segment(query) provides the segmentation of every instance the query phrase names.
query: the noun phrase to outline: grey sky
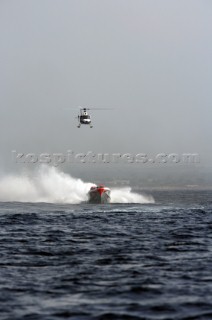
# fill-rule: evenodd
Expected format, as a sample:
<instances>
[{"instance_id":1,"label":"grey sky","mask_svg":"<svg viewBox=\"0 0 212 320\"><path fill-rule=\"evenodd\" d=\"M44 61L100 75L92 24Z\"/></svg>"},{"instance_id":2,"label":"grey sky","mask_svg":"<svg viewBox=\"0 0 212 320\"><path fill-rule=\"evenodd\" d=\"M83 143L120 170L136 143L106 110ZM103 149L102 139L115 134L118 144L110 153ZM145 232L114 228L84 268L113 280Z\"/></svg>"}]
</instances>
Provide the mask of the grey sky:
<instances>
[{"instance_id":1,"label":"grey sky","mask_svg":"<svg viewBox=\"0 0 212 320\"><path fill-rule=\"evenodd\" d=\"M82 0L0 0L0 124L1 164L3 168L11 167L11 150L22 152L62 152L68 149L84 152L91 150L95 152L144 152L154 154L160 152L196 152L200 154L202 165L209 165L211 161L212 113L212 61L212 2L208 0ZM83 127L79 130L76 126L76 112L65 108L77 106L114 107L114 111L92 111L94 129Z\"/></svg>"}]
</instances>

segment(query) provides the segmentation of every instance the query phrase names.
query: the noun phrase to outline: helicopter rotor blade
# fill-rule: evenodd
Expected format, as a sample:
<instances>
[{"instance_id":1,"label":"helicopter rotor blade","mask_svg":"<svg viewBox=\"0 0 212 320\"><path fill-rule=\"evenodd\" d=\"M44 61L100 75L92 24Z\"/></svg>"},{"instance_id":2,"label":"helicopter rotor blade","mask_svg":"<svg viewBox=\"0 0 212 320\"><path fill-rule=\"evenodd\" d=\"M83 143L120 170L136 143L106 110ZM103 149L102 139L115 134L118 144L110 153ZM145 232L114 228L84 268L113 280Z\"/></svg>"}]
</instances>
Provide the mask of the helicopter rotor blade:
<instances>
[{"instance_id":1,"label":"helicopter rotor blade","mask_svg":"<svg viewBox=\"0 0 212 320\"><path fill-rule=\"evenodd\" d=\"M86 110L114 110L114 108L102 108L90 107L86 107L79 106L75 107L67 107L64 109L69 110L79 110L77 111Z\"/></svg>"},{"instance_id":2,"label":"helicopter rotor blade","mask_svg":"<svg viewBox=\"0 0 212 320\"><path fill-rule=\"evenodd\" d=\"M114 110L114 108L97 108L93 107L95 108L92 107L90 108L85 108L88 110Z\"/></svg>"},{"instance_id":3,"label":"helicopter rotor blade","mask_svg":"<svg viewBox=\"0 0 212 320\"><path fill-rule=\"evenodd\" d=\"M65 110L78 110L78 111L84 108L80 107L65 107Z\"/></svg>"}]
</instances>

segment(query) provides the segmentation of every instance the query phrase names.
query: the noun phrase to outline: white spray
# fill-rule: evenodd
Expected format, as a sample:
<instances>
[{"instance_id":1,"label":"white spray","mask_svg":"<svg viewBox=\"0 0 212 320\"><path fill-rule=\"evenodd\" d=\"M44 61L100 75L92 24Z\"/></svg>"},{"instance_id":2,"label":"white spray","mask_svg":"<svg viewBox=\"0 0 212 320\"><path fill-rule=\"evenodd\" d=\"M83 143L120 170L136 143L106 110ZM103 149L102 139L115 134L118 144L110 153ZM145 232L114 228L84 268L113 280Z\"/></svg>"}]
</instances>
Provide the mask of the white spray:
<instances>
[{"instance_id":1,"label":"white spray","mask_svg":"<svg viewBox=\"0 0 212 320\"><path fill-rule=\"evenodd\" d=\"M54 167L42 166L32 173L6 176L0 179L0 201L9 201L32 202L62 203L77 204L87 200L87 194L93 183L88 183L84 182L80 179L74 178L69 175L62 172ZM111 190L111 203L150 203L154 202L153 198L141 195L131 192L131 188L124 188Z\"/></svg>"}]
</instances>

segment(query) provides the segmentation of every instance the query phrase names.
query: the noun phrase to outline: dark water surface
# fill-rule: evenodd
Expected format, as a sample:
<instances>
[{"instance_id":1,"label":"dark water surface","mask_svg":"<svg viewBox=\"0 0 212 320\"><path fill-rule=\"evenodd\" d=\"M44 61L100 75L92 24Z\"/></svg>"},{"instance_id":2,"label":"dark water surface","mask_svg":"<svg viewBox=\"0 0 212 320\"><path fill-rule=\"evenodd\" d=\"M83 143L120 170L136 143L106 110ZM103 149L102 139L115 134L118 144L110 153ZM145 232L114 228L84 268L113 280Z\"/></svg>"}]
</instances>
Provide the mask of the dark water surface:
<instances>
[{"instance_id":1,"label":"dark water surface","mask_svg":"<svg viewBox=\"0 0 212 320\"><path fill-rule=\"evenodd\" d=\"M67 205L12 203L0 203L0 319L10 320L23 319L36 320L77 319L81 320L140 319L212 319L212 192L191 192L160 192L153 194L156 200L156 204Z\"/></svg>"}]
</instances>

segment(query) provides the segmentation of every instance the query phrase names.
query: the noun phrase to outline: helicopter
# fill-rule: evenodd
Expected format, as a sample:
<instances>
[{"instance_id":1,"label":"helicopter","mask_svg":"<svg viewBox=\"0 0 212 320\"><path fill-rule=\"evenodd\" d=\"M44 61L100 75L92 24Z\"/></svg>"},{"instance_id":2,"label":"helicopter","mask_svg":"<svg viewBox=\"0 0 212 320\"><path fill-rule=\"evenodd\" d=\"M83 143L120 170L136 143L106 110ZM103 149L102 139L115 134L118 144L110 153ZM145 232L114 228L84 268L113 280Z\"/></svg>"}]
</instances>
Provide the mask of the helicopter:
<instances>
[{"instance_id":1,"label":"helicopter","mask_svg":"<svg viewBox=\"0 0 212 320\"><path fill-rule=\"evenodd\" d=\"M87 108L80 108L80 112L78 116L78 121L79 123L77 127L80 128L81 124L90 125L90 129L91 128L93 127L91 123L91 117L88 112L87 110L91 110Z\"/></svg>"},{"instance_id":2,"label":"helicopter","mask_svg":"<svg viewBox=\"0 0 212 320\"><path fill-rule=\"evenodd\" d=\"M93 128L93 126L91 122L91 117L88 111L89 110L111 110L111 108L87 108L83 107L82 109L80 106L79 111L79 113L77 119L78 117L78 126L76 127L80 128L82 124L83 125L90 125L90 128Z\"/></svg>"}]
</instances>

